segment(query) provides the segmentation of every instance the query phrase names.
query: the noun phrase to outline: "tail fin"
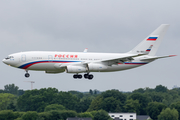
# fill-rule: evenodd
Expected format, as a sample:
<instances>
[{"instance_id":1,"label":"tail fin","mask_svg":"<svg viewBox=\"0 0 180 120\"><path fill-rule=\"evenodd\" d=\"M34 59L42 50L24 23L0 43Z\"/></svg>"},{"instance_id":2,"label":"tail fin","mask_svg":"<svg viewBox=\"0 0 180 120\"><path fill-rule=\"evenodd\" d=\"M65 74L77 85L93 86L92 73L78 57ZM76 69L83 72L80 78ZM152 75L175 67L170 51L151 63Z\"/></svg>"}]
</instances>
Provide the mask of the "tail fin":
<instances>
[{"instance_id":1,"label":"tail fin","mask_svg":"<svg viewBox=\"0 0 180 120\"><path fill-rule=\"evenodd\" d=\"M147 54L151 56L154 56L156 53L163 38L169 26L168 24L163 24L160 26L146 38L132 50L129 52L127 53L136 54Z\"/></svg>"}]
</instances>

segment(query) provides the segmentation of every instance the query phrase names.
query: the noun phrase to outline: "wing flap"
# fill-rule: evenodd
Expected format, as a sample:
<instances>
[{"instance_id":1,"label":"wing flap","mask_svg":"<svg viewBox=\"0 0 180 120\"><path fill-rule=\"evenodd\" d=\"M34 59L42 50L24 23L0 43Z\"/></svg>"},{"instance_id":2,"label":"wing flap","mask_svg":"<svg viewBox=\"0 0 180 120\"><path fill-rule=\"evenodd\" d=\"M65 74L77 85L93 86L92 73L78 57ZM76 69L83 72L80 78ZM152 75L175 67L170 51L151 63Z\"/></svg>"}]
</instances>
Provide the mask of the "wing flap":
<instances>
[{"instance_id":1,"label":"wing flap","mask_svg":"<svg viewBox=\"0 0 180 120\"><path fill-rule=\"evenodd\" d=\"M126 55L122 57L113 58L105 59L101 60L101 62L103 62L115 60L127 60L125 61L130 60L134 60L133 57L136 57L141 56L146 54L128 54L130 55Z\"/></svg>"},{"instance_id":2,"label":"wing flap","mask_svg":"<svg viewBox=\"0 0 180 120\"><path fill-rule=\"evenodd\" d=\"M126 55L123 57L113 58L101 60L100 62L104 62L105 63L109 66L114 65L112 64L125 63L123 62L134 60L133 58L136 57L138 57L146 54L128 54L130 55Z\"/></svg>"}]
</instances>

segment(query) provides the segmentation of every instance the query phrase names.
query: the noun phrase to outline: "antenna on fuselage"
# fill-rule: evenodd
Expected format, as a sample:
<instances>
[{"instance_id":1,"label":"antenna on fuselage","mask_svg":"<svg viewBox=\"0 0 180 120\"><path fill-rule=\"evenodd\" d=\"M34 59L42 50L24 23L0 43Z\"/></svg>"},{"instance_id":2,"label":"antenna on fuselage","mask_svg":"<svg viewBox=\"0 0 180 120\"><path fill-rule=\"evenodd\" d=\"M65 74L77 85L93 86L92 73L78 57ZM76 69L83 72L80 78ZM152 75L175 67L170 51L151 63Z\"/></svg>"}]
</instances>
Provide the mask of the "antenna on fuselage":
<instances>
[{"instance_id":1,"label":"antenna on fuselage","mask_svg":"<svg viewBox=\"0 0 180 120\"><path fill-rule=\"evenodd\" d=\"M85 48L83 52L87 52L88 50L88 48L86 48L86 50Z\"/></svg>"}]
</instances>

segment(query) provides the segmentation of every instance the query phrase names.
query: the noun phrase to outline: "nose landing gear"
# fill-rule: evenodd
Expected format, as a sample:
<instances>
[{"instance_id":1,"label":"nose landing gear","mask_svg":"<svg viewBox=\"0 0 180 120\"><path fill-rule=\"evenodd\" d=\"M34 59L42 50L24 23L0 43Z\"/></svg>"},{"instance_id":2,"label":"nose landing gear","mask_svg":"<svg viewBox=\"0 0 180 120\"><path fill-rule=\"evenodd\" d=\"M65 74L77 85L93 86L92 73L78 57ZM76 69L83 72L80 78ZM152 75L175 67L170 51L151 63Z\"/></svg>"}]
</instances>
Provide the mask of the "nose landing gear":
<instances>
[{"instance_id":1,"label":"nose landing gear","mask_svg":"<svg viewBox=\"0 0 180 120\"><path fill-rule=\"evenodd\" d=\"M27 78L31 75L29 73L25 73L25 77Z\"/></svg>"},{"instance_id":2,"label":"nose landing gear","mask_svg":"<svg viewBox=\"0 0 180 120\"><path fill-rule=\"evenodd\" d=\"M25 76L26 78L30 77L30 73L29 75L28 70L26 70Z\"/></svg>"}]
</instances>

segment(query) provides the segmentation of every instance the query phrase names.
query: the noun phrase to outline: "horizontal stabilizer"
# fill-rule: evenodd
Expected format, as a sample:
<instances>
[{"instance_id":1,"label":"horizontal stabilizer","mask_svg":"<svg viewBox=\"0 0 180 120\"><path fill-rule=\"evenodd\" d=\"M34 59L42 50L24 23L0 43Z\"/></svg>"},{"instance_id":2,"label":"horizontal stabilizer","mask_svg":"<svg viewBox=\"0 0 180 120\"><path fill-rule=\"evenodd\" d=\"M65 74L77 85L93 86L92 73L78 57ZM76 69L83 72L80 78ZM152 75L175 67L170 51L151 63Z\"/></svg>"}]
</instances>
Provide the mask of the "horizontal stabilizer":
<instances>
[{"instance_id":1,"label":"horizontal stabilizer","mask_svg":"<svg viewBox=\"0 0 180 120\"><path fill-rule=\"evenodd\" d=\"M139 60L144 61L148 61L151 60L149 61L159 59L161 58L172 57L177 56L178 55L169 55L167 56L156 56L148 58L143 58Z\"/></svg>"}]
</instances>

